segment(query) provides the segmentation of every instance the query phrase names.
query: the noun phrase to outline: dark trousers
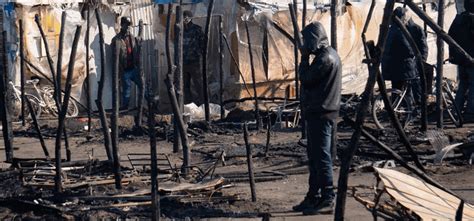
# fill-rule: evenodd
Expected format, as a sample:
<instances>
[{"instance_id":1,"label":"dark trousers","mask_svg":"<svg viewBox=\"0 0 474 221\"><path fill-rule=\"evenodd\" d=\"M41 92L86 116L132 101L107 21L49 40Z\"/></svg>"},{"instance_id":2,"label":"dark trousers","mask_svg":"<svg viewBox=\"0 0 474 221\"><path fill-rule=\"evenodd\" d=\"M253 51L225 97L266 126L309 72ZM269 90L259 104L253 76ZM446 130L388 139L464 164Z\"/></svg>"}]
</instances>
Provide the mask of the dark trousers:
<instances>
[{"instance_id":1,"label":"dark trousers","mask_svg":"<svg viewBox=\"0 0 474 221\"><path fill-rule=\"evenodd\" d=\"M307 139L308 143L307 147L308 163L310 173L309 178L309 187L308 196L320 196L325 199L333 199L335 195L333 188L333 173L331 152L331 148L333 125L333 120L321 118L320 114L314 114L308 113L305 114L307 127Z\"/></svg>"},{"instance_id":2,"label":"dark trousers","mask_svg":"<svg viewBox=\"0 0 474 221\"><path fill-rule=\"evenodd\" d=\"M202 70L202 62L197 61L192 63L185 63L183 66L184 96L184 100L185 104L193 102L199 106L204 103L202 81L203 83Z\"/></svg>"}]
</instances>

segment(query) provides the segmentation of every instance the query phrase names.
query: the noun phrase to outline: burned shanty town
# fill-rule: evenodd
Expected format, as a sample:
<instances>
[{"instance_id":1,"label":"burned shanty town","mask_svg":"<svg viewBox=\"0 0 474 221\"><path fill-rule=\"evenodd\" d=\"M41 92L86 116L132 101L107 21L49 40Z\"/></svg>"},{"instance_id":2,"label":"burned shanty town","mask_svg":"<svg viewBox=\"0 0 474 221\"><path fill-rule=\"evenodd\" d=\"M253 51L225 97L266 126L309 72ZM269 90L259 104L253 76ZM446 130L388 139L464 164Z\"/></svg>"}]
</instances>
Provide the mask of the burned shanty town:
<instances>
[{"instance_id":1,"label":"burned shanty town","mask_svg":"<svg viewBox=\"0 0 474 221\"><path fill-rule=\"evenodd\" d=\"M303 220L437 220L474 221L474 0L0 0L0 212L0 220Z\"/></svg>"}]
</instances>

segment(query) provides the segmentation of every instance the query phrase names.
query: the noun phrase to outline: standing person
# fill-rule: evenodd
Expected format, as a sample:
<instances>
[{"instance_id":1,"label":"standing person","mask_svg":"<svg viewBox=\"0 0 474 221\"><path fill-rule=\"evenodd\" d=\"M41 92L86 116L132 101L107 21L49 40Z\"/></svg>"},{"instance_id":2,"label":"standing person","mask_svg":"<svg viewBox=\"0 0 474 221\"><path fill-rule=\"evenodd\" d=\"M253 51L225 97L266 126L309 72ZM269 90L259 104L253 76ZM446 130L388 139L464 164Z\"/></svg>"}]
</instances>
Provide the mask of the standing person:
<instances>
[{"instance_id":1,"label":"standing person","mask_svg":"<svg viewBox=\"0 0 474 221\"><path fill-rule=\"evenodd\" d=\"M389 30L385 49L382 60L382 72L385 80L391 80L392 88L401 90L405 87L409 87L407 97L411 99L415 104L419 104L421 101L421 92L420 69L424 67L418 67L415 55L415 50L411 48L409 41L405 37L400 29L396 24L392 24ZM407 29L414 40L421 54L424 62L427 60L428 54L428 47L425 33L422 27L418 25L408 16L406 8L398 7L394 11L394 15L400 19Z\"/></svg>"},{"instance_id":2,"label":"standing person","mask_svg":"<svg viewBox=\"0 0 474 221\"><path fill-rule=\"evenodd\" d=\"M191 11L184 11L183 14L184 21L183 44L183 60L184 94L184 99L186 104L193 102L200 106L203 102L202 75L202 58L204 50L204 33L201 26L197 25L192 22L193 15Z\"/></svg>"},{"instance_id":3,"label":"standing person","mask_svg":"<svg viewBox=\"0 0 474 221\"><path fill-rule=\"evenodd\" d=\"M305 27L302 32L303 38L302 58L300 66L300 78L302 86L302 91L301 98L307 124L307 136L308 142L307 149L309 172L309 190L304 200L298 205L293 207L293 210L303 212L304 215L325 214L332 213L334 206L333 174L331 152L331 140L333 121L337 118L340 107L341 91L341 78L342 66L340 58L336 51L330 46L326 33L321 23L317 22L313 22ZM315 56L310 63L310 55Z\"/></svg>"},{"instance_id":4,"label":"standing person","mask_svg":"<svg viewBox=\"0 0 474 221\"><path fill-rule=\"evenodd\" d=\"M112 39L113 57L115 59L115 48L118 47L120 48L120 58L119 73L121 77L122 85L122 94L121 109L128 109L131 93L131 86L133 81L139 88L143 83L140 74L138 65L139 61L138 42L136 38L130 33L131 19L125 16L121 18L121 27L120 32Z\"/></svg>"},{"instance_id":5,"label":"standing person","mask_svg":"<svg viewBox=\"0 0 474 221\"><path fill-rule=\"evenodd\" d=\"M467 95L467 106L464 112L464 117L466 121L474 121L474 67L468 60L458 53L450 46L449 50L450 58L450 62L458 65L458 90L456 94L455 103L459 110L463 111ZM456 16L449 30L449 34L470 56L474 57L474 0L465 0L464 5L466 11Z\"/></svg>"}]
</instances>

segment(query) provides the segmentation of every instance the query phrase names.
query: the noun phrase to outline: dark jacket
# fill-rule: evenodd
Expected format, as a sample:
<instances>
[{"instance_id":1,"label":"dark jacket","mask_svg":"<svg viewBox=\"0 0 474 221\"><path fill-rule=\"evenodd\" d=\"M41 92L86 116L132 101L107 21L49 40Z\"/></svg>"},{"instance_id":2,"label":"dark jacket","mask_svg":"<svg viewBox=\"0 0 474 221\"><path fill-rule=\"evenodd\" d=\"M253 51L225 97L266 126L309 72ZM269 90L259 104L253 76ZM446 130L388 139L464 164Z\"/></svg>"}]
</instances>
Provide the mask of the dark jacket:
<instances>
[{"instance_id":1,"label":"dark jacket","mask_svg":"<svg viewBox=\"0 0 474 221\"><path fill-rule=\"evenodd\" d=\"M474 13L471 13L467 11L460 14L456 16L449 30L448 34L472 57L474 57ZM449 48L450 62L458 65L465 66L470 65L468 60L464 57L458 53L450 46Z\"/></svg>"},{"instance_id":2,"label":"dark jacket","mask_svg":"<svg viewBox=\"0 0 474 221\"><path fill-rule=\"evenodd\" d=\"M307 114L320 114L323 116L337 117L337 113L340 109L342 64L339 56L335 50L329 46L327 35L321 23L317 22L313 22L305 27L302 32L304 43L303 47L316 57L309 64L309 56L302 57L300 68L300 78L302 86L302 91L301 98L303 110Z\"/></svg>"},{"instance_id":3,"label":"dark jacket","mask_svg":"<svg viewBox=\"0 0 474 221\"><path fill-rule=\"evenodd\" d=\"M119 57L120 65L120 73L121 73L125 70L129 70L138 67L140 59L138 43L138 39L133 36L132 34L125 34L121 32L119 32L112 40L112 45L113 61L115 61L115 47L119 47L120 49L120 59ZM127 54L127 49L126 40L130 42L132 49L132 54L130 59L132 59L131 66L127 66L129 59L128 61L129 58Z\"/></svg>"},{"instance_id":4,"label":"dark jacket","mask_svg":"<svg viewBox=\"0 0 474 221\"><path fill-rule=\"evenodd\" d=\"M385 80L399 81L403 81L419 77L419 73L415 55L415 50L412 49L409 42L405 37L400 29L396 24L392 24L389 30L385 50L382 59L382 72ZM406 27L416 43L424 61L426 61L428 54L428 49L425 32L420 26L413 22L410 18L406 23Z\"/></svg>"},{"instance_id":5,"label":"dark jacket","mask_svg":"<svg viewBox=\"0 0 474 221\"><path fill-rule=\"evenodd\" d=\"M201 26L195 24L191 22L184 26L183 39L183 61L188 64L193 63L200 62L202 58L203 53L205 49L204 46L205 46L204 42L205 38L204 33Z\"/></svg>"}]
</instances>

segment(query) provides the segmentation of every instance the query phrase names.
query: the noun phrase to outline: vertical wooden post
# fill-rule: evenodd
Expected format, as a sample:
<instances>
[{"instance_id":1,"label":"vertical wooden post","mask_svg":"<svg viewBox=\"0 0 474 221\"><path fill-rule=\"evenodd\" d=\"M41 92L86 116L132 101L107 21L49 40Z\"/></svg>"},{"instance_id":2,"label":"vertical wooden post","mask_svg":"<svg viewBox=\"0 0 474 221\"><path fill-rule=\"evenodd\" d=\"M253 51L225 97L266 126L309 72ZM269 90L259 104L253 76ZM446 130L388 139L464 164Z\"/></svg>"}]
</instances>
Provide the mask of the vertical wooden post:
<instances>
[{"instance_id":1,"label":"vertical wooden post","mask_svg":"<svg viewBox=\"0 0 474 221\"><path fill-rule=\"evenodd\" d=\"M224 93L224 45L224 41L222 36L224 36L224 30L223 32L224 26L223 17L221 14L219 17L219 86L220 84L219 91L219 99L221 109L220 110L220 116L221 120L225 118L224 97L223 99Z\"/></svg>"},{"instance_id":2,"label":"vertical wooden post","mask_svg":"<svg viewBox=\"0 0 474 221\"><path fill-rule=\"evenodd\" d=\"M303 4L302 20L302 28L303 30L306 25L307 11L307 0L302 0Z\"/></svg>"},{"instance_id":3,"label":"vertical wooden post","mask_svg":"<svg viewBox=\"0 0 474 221\"><path fill-rule=\"evenodd\" d=\"M212 15L214 7L214 0L210 0L208 4L207 17L205 29L204 38L205 38L204 43L203 66L202 76L203 78L203 94L204 98L205 114L205 121L210 122L209 92L208 71L208 52L209 54L208 48L209 44L210 28L212 19Z\"/></svg>"},{"instance_id":4,"label":"vertical wooden post","mask_svg":"<svg viewBox=\"0 0 474 221\"><path fill-rule=\"evenodd\" d=\"M21 110L22 126L26 126L26 122L25 109L26 108L25 101L26 100L25 93L25 83L26 81L25 70L24 53L24 34L23 21L21 18L19 21L19 25L20 45L20 80L21 100Z\"/></svg>"},{"instance_id":5,"label":"vertical wooden post","mask_svg":"<svg viewBox=\"0 0 474 221\"><path fill-rule=\"evenodd\" d=\"M100 62L101 70L100 77L98 85L97 97L96 102L95 100L98 109L101 123L102 130L104 137L104 145L109 162L114 162L114 157L112 153L111 146L111 136L109 130L109 125L107 119L105 110L102 103L103 92L105 81L105 76L106 72L105 70L106 66L105 55L106 57L104 34L102 20L100 14L100 12L98 8L95 9L95 14L98 25L99 33Z\"/></svg>"},{"instance_id":6,"label":"vertical wooden post","mask_svg":"<svg viewBox=\"0 0 474 221\"><path fill-rule=\"evenodd\" d=\"M145 89L144 74L143 67L144 63L143 61L144 59L142 55L143 47L143 30L144 26L143 21L142 19L139 20L138 45L138 51L139 57L140 57L138 66L139 72L139 76L141 84L138 89L138 104L137 106L138 110L135 117L135 128L140 128L142 127L143 115L143 109L144 97Z\"/></svg>"},{"instance_id":7,"label":"vertical wooden post","mask_svg":"<svg viewBox=\"0 0 474 221\"><path fill-rule=\"evenodd\" d=\"M115 176L115 185L117 189L122 189L121 179L121 175L120 160L118 135L119 131L118 132L119 109L120 104L119 95L119 84L120 66L120 62L121 48L117 46L117 42L114 42L115 45L114 50L114 56L112 80L112 103L111 126L111 136L113 157L114 161L113 165Z\"/></svg>"},{"instance_id":8,"label":"vertical wooden post","mask_svg":"<svg viewBox=\"0 0 474 221\"><path fill-rule=\"evenodd\" d=\"M148 98L148 123L150 143L151 163L151 187L152 209L152 220L155 221L160 220L160 196L158 190L158 178L157 147L157 143L155 125L156 124L155 119L155 114L156 102L153 97L155 91L149 87L147 89L154 92L150 92L150 96L152 96Z\"/></svg>"},{"instance_id":9,"label":"vertical wooden post","mask_svg":"<svg viewBox=\"0 0 474 221\"><path fill-rule=\"evenodd\" d=\"M294 71L295 77L295 98L298 99L299 99L300 95L299 76L299 49L297 41L298 38L299 40L299 31L296 29L294 29L294 39L295 39L293 43L294 43L294 61L295 73ZM293 7L294 13L296 20L298 17L298 13L297 0L293 0Z\"/></svg>"},{"instance_id":10,"label":"vertical wooden post","mask_svg":"<svg viewBox=\"0 0 474 221\"><path fill-rule=\"evenodd\" d=\"M444 58L444 42L442 38L438 34L437 39L437 64L436 87L436 108L437 128L443 128L443 107L442 88L442 84L444 72L444 66L443 68ZM445 0L438 0L438 25L442 30L444 26L445 8Z\"/></svg>"},{"instance_id":11,"label":"vertical wooden post","mask_svg":"<svg viewBox=\"0 0 474 221\"><path fill-rule=\"evenodd\" d=\"M244 21L246 32L248 44L249 52L250 63L252 79L252 84L254 92L255 110L255 117L257 126L257 130L260 130L261 126L261 121L260 117L259 104L257 92L256 81L256 76L253 58L252 46L249 29L248 26L248 21Z\"/></svg>"},{"instance_id":12,"label":"vertical wooden post","mask_svg":"<svg viewBox=\"0 0 474 221\"><path fill-rule=\"evenodd\" d=\"M2 130L5 149L5 157L7 162L12 162L14 154L13 143L14 136L13 135L13 130L10 113L9 112L9 108L11 104L8 94L8 84L10 80L8 73L7 61L6 52L6 40L7 32L3 31L1 35L0 46L0 70L1 74L0 85L0 110L2 125Z\"/></svg>"},{"instance_id":13,"label":"vertical wooden post","mask_svg":"<svg viewBox=\"0 0 474 221\"><path fill-rule=\"evenodd\" d=\"M338 1L340 0L331 0L330 15L331 13L331 46L337 51L338 46L337 45L337 19Z\"/></svg>"},{"instance_id":14,"label":"vertical wooden post","mask_svg":"<svg viewBox=\"0 0 474 221\"><path fill-rule=\"evenodd\" d=\"M62 71L62 59L64 47L65 28L66 24L66 13L64 10L62 13L61 20L61 24L59 40L58 54L57 65L56 74L57 72L56 79L52 78L56 83L57 90L55 90L55 94L58 107L61 105L61 99ZM58 110L58 115L60 111L59 107Z\"/></svg>"},{"instance_id":15,"label":"vertical wooden post","mask_svg":"<svg viewBox=\"0 0 474 221\"><path fill-rule=\"evenodd\" d=\"M174 43L175 48L174 59L175 68L176 66L174 77L174 82L176 86L176 95L178 100L178 104L181 114L184 110L184 100L183 91L184 87L183 76L183 23L182 16L183 18L183 13L181 5L178 5L176 8L175 33ZM175 115L174 124L174 138L173 149L175 152L179 151L182 147L179 131L177 124L177 120Z\"/></svg>"},{"instance_id":16,"label":"vertical wooden post","mask_svg":"<svg viewBox=\"0 0 474 221\"><path fill-rule=\"evenodd\" d=\"M86 19L86 30L85 37L86 57L86 66L87 86L87 98L88 118L88 130L89 134L91 132L92 122L92 81L90 73L90 21L90 6L91 5L87 4L85 13Z\"/></svg>"},{"instance_id":17,"label":"vertical wooden post","mask_svg":"<svg viewBox=\"0 0 474 221\"><path fill-rule=\"evenodd\" d=\"M64 131L64 122L66 117L71 90L71 83L74 71L75 62L76 58L77 47L79 42L82 27L77 25L76 31L73 42L70 56L67 76L66 81L66 85L64 101L60 109L57 132L56 136L55 155L55 165L56 169L55 182L55 192L60 194L63 190L62 182L61 155L61 135Z\"/></svg>"},{"instance_id":18,"label":"vertical wooden post","mask_svg":"<svg viewBox=\"0 0 474 221\"><path fill-rule=\"evenodd\" d=\"M252 149L249 143L249 135L247 123L245 122L243 126L244 126L244 140L246 149L247 163L248 167L249 181L250 185L252 202L256 202L257 199L256 196L255 182L253 169L252 150Z\"/></svg>"}]
</instances>

